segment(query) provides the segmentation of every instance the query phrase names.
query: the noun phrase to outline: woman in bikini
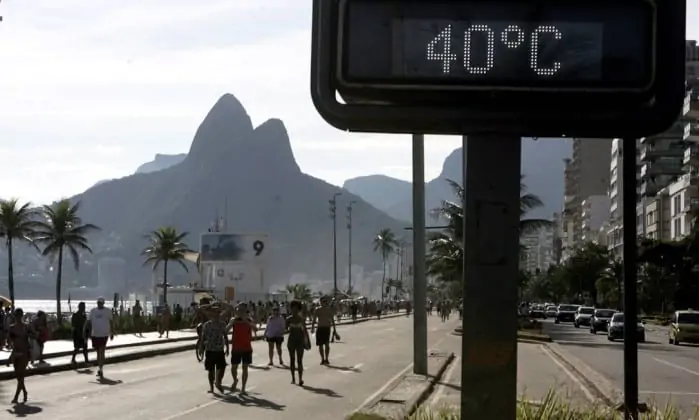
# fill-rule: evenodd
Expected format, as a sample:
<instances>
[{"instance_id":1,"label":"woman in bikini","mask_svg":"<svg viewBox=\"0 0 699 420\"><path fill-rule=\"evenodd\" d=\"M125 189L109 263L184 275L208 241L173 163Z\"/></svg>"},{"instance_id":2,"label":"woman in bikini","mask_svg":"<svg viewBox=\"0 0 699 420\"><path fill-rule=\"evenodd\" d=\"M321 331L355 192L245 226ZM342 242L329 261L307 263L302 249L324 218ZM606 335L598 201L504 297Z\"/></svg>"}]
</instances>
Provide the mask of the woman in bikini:
<instances>
[{"instance_id":1,"label":"woman in bikini","mask_svg":"<svg viewBox=\"0 0 699 420\"><path fill-rule=\"evenodd\" d=\"M17 405L20 392L23 394L23 402L26 402L28 397L25 381L27 366L30 360L30 327L23 321L24 314L22 309L18 308L14 312L14 322L9 329L9 340L11 341L13 349L9 360L13 365L16 377L17 383L16 391L12 403Z\"/></svg>"}]
</instances>

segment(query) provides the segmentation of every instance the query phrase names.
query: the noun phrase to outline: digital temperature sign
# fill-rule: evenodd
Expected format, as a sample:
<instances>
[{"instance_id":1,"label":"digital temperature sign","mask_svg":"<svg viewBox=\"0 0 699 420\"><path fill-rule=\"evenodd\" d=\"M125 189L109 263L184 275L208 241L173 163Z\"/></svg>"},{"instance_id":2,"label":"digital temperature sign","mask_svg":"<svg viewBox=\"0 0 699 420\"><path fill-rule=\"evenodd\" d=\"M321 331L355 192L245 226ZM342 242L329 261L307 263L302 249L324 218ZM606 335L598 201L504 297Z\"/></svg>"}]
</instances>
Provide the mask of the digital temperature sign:
<instances>
[{"instance_id":1,"label":"digital temperature sign","mask_svg":"<svg viewBox=\"0 0 699 420\"><path fill-rule=\"evenodd\" d=\"M469 0L453 1L341 0L340 9L338 78L340 85L351 87L360 85L382 87L408 86L415 89L519 90L607 90L641 92L652 86L655 75L654 58L655 10L652 3L640 0L621 0L591 4L583 0L559 1L501 1Z\"/></svg>"}]
</instances>

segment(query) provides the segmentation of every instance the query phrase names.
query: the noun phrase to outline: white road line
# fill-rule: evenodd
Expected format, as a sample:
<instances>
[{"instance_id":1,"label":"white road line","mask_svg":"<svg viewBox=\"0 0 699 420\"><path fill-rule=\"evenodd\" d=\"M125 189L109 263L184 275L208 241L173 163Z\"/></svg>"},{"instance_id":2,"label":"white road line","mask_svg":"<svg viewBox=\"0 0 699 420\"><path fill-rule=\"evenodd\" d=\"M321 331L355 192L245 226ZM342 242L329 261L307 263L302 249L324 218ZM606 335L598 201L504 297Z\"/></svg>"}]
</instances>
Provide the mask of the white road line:
<instances>
[{"instance_id":1,"label":"white road line","mask_svg":"<svg viewBox=\"0 0 699 420\"><path fill-rule=\"evenodd\" d=\"M215 399L208 402L178 413L171 416L166 417L161 420L173 420L193 413L205 408L221 402L221 400ZM254 390L257 386L252 386L247 389L248 392Z\"/></svg>"},{"instance_id":2,"label":"white road line","mask_svg":"<svg viewBox=\"0 0 699 420\"><path fill-rule=\"evenodd\" d=\"M655 395L686 396L699 396L699 392L692 392L670 391L639 391L639 394Z\"/></svg>"},{"instance_id":3,"label":"white road line","mask_svg":"<svg viewBox=\"0 0 699 420\"><path fill-rule=\"evenodd\" d=\"M430 398L430 400L428 403L429 406L435 407L442 398L444 394L446 388L445 384L450 383L452 377L456 371L456 368L460 366L458 362L460 357L455 357L446 373L437 389Z\"/></svg>"},{"instance_id":4,"label":"white road line","mask_svg":"<svg viewBox=\"0 0 699 420\"><path fill-rule=\"evenodd\" d=\"M699 377L699 372L693 370L676 364L660 358L653 357L654 360L658 362L674 368Z\"/></svg>"},{"instance_id":5,"label":"white road line","mask_svg":"<svg viewBox=\"0 0 699 420\"><path fill-rule=\"evenodd\" d=\"M413 363L411 363L403 369L386 382L381 388L374 393L369 396L354 412L360 411L370 404L374 400L380 395L386 391L390 386L402 376L408 373L413 366Z\"/></svg>"},{"instance_id":6,"label":"white road line","mask_svg":"<svg viewBox=\"0 0 699 420\"><path fill-rule=\"evenodd\" d=\"M583 392L588 400L594 403L598 401L593 395L591 391L584 385L580 379L576 376L554 356L548 348L544 345L540 345L543 352L548 355L551 360L562 370L566 373L569 378L578 385L578 386Z\"/></svg>"},{"instance_id":7,"label":"white road line","mask_svg":"<svg viewBox=\"0 0 699 420\"><path fill-rule=\"evenodd\" d=\"M413 367L413 363L410 363L385 383L382 387L372 394L361 404L354 410L351 412L354 413L358 412L364 409L380 395L386 391L390 386L402 376L406 375ZM448 337L447 335L429 347L434 350L439 350L439 345L445 341Z\"/></svg>"}]
</instances>

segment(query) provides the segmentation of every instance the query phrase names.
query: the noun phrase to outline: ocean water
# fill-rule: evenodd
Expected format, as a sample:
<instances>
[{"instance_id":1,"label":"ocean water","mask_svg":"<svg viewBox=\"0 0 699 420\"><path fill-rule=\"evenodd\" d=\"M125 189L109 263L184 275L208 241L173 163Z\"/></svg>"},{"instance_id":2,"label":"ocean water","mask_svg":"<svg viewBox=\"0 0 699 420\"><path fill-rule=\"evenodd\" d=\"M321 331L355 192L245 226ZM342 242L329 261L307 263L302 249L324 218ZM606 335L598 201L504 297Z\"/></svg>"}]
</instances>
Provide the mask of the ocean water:
<instances>
[{"instance_id":1,"label":"ocean water","mask_svg":"<svg viewBox=\"0 0 699 420\"><path fill-rule=\"evenodd\" d=\"M56 300L17 300L15 306L22 309L26 313L35 313L41 310L47 313L56 313ZM69 300L63 300L61 303L61 309L62 313L69 313L77 310L77 307L80 302L79 300L71 300L69 305ZM141 300L141 304L148 314L152 313L153 306L151 302ZM91 300L85 300L86 310L88 311L97 306L96 299ZM135 304L135 301L124 300L124 308L127 309L131 307ZM105 302L105 306L111 308L114 302L106 298Z\"/></svg>"}]
</instances>

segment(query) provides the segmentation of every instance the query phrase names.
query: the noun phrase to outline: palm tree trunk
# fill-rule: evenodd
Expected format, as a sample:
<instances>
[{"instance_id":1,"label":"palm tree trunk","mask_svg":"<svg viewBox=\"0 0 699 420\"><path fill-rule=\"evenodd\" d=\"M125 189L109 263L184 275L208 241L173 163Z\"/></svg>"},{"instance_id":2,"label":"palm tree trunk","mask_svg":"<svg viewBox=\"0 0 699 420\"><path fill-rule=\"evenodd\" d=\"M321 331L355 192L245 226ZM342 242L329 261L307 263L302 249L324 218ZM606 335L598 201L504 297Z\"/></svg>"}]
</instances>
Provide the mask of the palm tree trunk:
<instances>
[{"instance_id":1,"label":"palm tree trunk","mask_svg":"<svg viewBox=\"0 0 699 420\"><path fill-rule=\"evenodd\" d=\"M8 237L6 241L6 245L8 253L8 285L12 309L14 312L15 306L15 289L13 271L13 255L12 238Z\"/></svg>"},{"instance_id":2,"label":"palm tree trunk","mask_svg":"<svg viewBox=\"0 0 699 420\"><path fill-rule=\"evenodd\" d=\"M168 260L164 260L164 264L163 285L163 304L167 306L167 292L168 284L167 280L168 272Z\"/></svg>"},{"instance_id":3,"label":"palm tree trunk","mask_svg":"<svg viewBox=\"0 0 699 420\"><path fill-rule=\"evenodd\" d=\"M56 277L56 303L57 307L56 312L59 325L63 324L62 323L61 312L61 299L62 279L63 257L63 246L60 245L58 255L58 263Z\"/></svg>"},{"instance_id":4,"label":"palm tree trunk","mask_svg":"<svg viewBox=\"0 0 699 420\"><path fill-rule=\"evenodd\" d=\"M381 286L381 302L383 305L384 297L385 280L386 276L386 259L384 256L383 261L383 272Z\"/></svg>"}]
</instances>

